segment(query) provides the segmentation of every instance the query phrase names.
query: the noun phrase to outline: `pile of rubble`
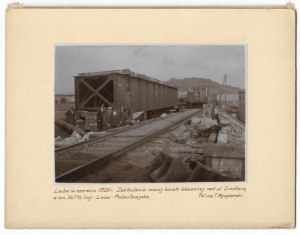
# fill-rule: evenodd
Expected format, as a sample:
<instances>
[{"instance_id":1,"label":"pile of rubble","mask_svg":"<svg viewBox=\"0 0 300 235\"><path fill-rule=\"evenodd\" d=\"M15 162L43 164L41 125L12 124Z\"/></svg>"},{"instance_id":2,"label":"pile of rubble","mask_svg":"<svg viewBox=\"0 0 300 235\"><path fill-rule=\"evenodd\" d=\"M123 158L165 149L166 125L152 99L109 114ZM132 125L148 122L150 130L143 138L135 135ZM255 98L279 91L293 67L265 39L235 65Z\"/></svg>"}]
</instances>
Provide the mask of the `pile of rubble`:
<instances>
[{"instance_id":1,"label":"pile of rubble","mask_svg":"<svg viewBox=\"0 0 300 235\"><path fill-rule=\"evenodd\" d=\"M149 177L151 178L153 182L202 182L225 181L236 181L240 180L239 178L223 173L218 172L209 167L204 164L203 158L191 157L182 157L178 154L173 153L166 149L161 151L156 151L152 153L154 155L154 159L148 170Z\"/></svg>"},{"instance_id":2,"label":"pile of rubble","mask_svg":"<svg viewBox=\"0 0 300 235\"><path fill-rule=\"evenodd\" d=\"M230 124L218 124L216 120L213 120L210 118L193 117L191 121L191 125L182 125L173 131L170 135L170 139L177 143L186 144L192 144L205 142L212 143L228 143L230 134L232 130Z\"/></svg>"},{"instance_id":3,"label":"pile of rubble","mask_svg":"<svg viewBox=\"0 0 300 235\"><path fill-rule=\"evenodd\" d=\"M232 123L228 120L217 121L209 117L193 117L189 123L178 127L169 134L169 139L177 144L170 148L167 147L160 151L153 151L154 159L148 171L149 177L155 182L177 182L228 181L232 181L243 180L244 170L244 138L239 131L234 129Z\"/></svg>"},{"instance_id":4,"label":"pile of rubble","mask_svg":"<svg viewBox=\"0 0 300 235\"><path fill-rule=\"evenodd\" d=\"M105 135L107 132L104 131L100 132L95 132L91 131L83 135L80 135L77 131L73 131L70 137L64 138L63 138L60 136L56 137L55 140L55 148L58 148L74 144L82 142L96 137Z\"/></svg>"}]
</instances>

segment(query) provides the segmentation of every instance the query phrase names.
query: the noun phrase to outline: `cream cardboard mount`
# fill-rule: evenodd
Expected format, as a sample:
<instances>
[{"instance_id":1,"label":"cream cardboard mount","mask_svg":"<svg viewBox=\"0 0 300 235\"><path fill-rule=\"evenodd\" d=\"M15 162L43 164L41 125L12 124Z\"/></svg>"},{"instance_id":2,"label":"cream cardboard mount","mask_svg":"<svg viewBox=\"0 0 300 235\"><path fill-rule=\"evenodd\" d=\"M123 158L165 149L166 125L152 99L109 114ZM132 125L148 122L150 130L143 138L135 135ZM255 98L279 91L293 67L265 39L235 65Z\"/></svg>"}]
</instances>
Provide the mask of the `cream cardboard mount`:
<instances>
[{"instance_id":1,"label":"cream cardboard mount","mask_svg":"<svg viewBox=\"0 0 300 235\"><path fill-rule=\"evenodd\" d=\"M10 228L272 228L293 228L295 224L295 19L295 10L289 6L266 8L51 8L25 7L18 4L9 6L6 12L6 143L5 170L5 227ZM241 44L247 46L247 124L247 169L245 182L209 183L99 184L59 184L54 182L54 156L53 141L54 109L54 58L56 45L107 45L109 44L194 44L224 45ZM241 197L212 198L199 196L202 191L215 188L225 194L234 189L240 189ZM126 197L114 198L116 193L126 193ZM180 191L170 190L178 187Z\"/></svg>"}]
</instances>

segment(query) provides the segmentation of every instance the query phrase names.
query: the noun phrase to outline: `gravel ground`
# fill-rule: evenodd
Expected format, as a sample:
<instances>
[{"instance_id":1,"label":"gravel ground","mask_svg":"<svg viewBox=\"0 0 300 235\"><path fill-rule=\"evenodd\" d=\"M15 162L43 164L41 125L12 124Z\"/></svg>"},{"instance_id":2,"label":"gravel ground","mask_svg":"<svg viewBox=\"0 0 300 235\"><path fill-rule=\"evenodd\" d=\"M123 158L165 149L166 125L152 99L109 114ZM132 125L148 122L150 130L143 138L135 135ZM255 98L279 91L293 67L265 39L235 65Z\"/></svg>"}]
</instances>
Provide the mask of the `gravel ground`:
<instances>
[{"instance_id":1,"label":"gravel ground","mask_svg":"<svg viewBox=\"0 0 300 235\"><path fill-rule=\"evenodd\" d=\"M165 134L138 148L134 151L132 151L110 162L109 164L102 168L97 169L81 178L78 182L109 183L125 183L129 182L133 183L142 182L152 182L148 174L148 170L154 158L153 153L152 155L150 151L162 149L165 145L169 145L171 149L177 147L188 146L184 144L179 144L171 141L170 137L169 139L170 132L165 133ZM233 136L230 136L230 143L223 146L233 148L234 153L245 154L245 139ZM220 153L224 152L222 149ZM222 145L224 144L216 144L218 145ZM204 142L204 146L206 145Z\"/></svg>"}]
</instances>

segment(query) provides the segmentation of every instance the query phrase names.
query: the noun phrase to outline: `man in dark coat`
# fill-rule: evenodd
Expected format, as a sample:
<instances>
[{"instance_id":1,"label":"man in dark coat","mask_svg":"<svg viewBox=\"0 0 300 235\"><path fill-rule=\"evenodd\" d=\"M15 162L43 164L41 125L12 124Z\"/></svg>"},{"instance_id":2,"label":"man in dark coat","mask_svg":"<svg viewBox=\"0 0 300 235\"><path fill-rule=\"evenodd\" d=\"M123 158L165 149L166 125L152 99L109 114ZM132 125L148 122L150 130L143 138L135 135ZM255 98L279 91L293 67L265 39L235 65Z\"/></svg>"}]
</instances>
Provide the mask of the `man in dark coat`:
<instances>
[{"instance_id":1,"label":"man in dark coat","mask_svg":"<svg viewBox=\"0 0 300 235\"><path fill-rule=\"evenodd\" d=\"M105 111L104 108L104 104L101 104L100 108L97 110L97 127L98 131L102 131L103 129L103 116Z\"/></svg>"},{"instance_id":2,"label":"man in dark coat","mask_svg":"<svg viewBox=\"0 0 300 235\"><path fill-rule=\"evenodd\" d=\"M112 128L115 128L120 126L120 122L119 115L117 113L116 109L113 109L112 114Z\"/></svg>"},{"instance_id":3,"label":"man in dark coat","mask_svg":"<svg viewBox=\"0 0 300 235\"><path fill-rule=\"evenodd\" d=\"M130 89L128 88L127 90L125 102L126 102L126 109L125 113L127 117L128 120L131 120L132 118L132 112L133 102L132 102Z\"/></svg>"},{"instance_id":4,"label":"man in dark coat","mask_svg":"<svg viewBox=\"0 0 300 235\"><path fill-rule=\"evenodd\" d=\"M75 126L76 123L75 116L74 108L73 107L69 109L65 114L66 118L65 121L70 124L74 126Z\"/></svg>"},{"instance_id":5,"label":"man in dark coat","mask_svg":"<svg viewBox=\"0 0 300 235\"><path fill-rule=\"evenodd\" d=\"M123 106L121 106L121 108L117 113L118 118L120 123L120 126L123 126L124 125L126 120L125 107Z\"/></svg>"},{"instance_id":6,"label":"man in dark coat","mask_svg":"<svg viewBox=\"0 0 300 235\"><path fill-rule=\"evenodd\" d=\"M112 107L108 107L106 111L104 112L103 117L103 129L104 131L108 130L112 128Z\"/></svg>"}]
</instances>

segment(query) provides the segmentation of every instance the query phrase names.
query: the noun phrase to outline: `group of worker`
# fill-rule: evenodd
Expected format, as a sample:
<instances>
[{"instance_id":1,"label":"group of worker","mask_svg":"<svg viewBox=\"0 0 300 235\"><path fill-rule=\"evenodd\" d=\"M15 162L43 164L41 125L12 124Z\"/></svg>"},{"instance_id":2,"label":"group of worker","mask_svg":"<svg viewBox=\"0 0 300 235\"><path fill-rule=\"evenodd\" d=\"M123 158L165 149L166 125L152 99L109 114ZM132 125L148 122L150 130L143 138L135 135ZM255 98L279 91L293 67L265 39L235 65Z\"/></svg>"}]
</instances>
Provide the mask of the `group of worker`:
<instances>
[{"instance_id":1,"label":"group of worker","mask_svg":"<svg viewBox=\"0 0 300 235\"><path fill-rule=\"evenodd\" d=\"M125 106L121 106L121 108L117 110L117 109L110 107L105 108L103 103L97 111L97 123L98 131L105 131L114 128L126 125L126 121L130 120L130 113L128 108L125 108Z\"/></svg>"},{"instance_id":2,"label":"group of worker","mask_svg":"<svg viewBox=\"0 0 300 235\"><path fill-rule=\"evenodd\" d=\"M126 123L129 123L131 115L130 113L130 109L125 107L126 106L121 106L121 108L117 110L117 109L110 107L105 107L104 104L100 104L102 105L97 109L97 130L100 131L105 131L114 128L126 125ZM77 119L76 121L75 115L74 108L69 109L65 114L66 118L66 122L74 126L75 126L78 121Z\"/></svg>"}]
</instances>

